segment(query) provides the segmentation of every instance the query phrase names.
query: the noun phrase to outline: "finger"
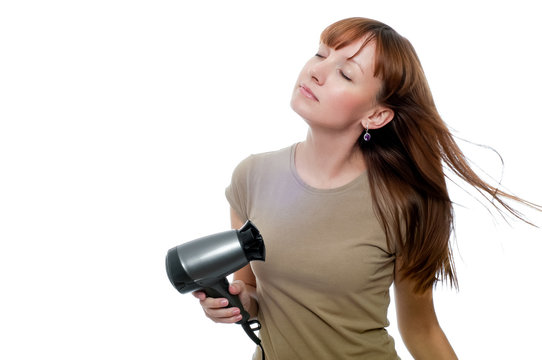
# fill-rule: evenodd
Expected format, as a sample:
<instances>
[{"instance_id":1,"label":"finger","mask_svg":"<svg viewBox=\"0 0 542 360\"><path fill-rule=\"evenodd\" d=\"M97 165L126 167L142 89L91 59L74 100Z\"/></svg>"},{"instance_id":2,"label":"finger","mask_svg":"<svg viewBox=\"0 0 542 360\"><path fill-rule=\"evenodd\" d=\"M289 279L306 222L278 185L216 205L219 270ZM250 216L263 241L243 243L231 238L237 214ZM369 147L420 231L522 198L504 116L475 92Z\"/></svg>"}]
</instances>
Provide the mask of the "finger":
<instances>
[{"instance_id":1,"label":"finger","mask_svg":"<svg viewBox=\"0 0 542 360\"><path fill-rule=\"evenodd\" d=\"M233 324L237 323L243 319L242 315L238 315L233 317L225 318L215 318L208 315L206 316L214 322L217 323L229 324Z\"/></svg>"},{"instance_id":2,"label":"finger","mask_svg":"<svg viewBox=\"0 0 542 360\"><path fill-rule=\"evenodd\" d=\"M236 307L231 308L211 309L205 309L206 316L216 322L225 323L234 323L239 321L242 319L242 315L240 315L240 310Z\"/></svg>"},{"instance_id":3,"label":"finger","mask_svg":"<svg viewBox=\"0 0 542 360\"><path fill-rule=\"evenodd\" d=\"M201 301L200 302L203 307L207 309L221 309L226 307L229 303L227 299L223 298L206 298L205 300Z\"/></svg>"},{"instance_id":4,"label":"finger","mask_svg":"<svg viewBox=\"0 0 542 360\"><path fill-rule=\"evenodd\" d=\"M197 298L201 301L205 300L207 298L206 294L202 291L194 291L196 292L192 292L192 295Z\"/></svg>"}]
</instances>

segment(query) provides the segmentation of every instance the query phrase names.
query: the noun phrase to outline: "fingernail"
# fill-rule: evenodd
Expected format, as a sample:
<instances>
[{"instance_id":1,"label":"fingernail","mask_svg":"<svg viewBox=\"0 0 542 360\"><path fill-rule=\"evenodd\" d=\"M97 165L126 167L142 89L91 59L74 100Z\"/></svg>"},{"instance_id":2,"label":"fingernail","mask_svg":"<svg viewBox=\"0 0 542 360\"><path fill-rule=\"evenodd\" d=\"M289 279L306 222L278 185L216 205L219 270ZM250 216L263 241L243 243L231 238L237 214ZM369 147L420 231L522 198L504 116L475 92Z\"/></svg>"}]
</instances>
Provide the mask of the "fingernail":
<instances>
[{"instance_id":1,"label":"fingernail","mask_svg":"<svg viewBox=\"0 0 542 360\"><path fill-rule=\"evenodd\" d=\"M240 314L240 309L238 308L236 308L232 310L232 313L235 315Z\"/></svg>"},{"instance_id":2,"label":"fingernail","mask_svg":"<svg viewBox=\"0 0 542 360\"><path fill-rule=\"evenodd\" d=\"M220 301L220 305L225 306L228 304L228 301L224 299Z\"/></svg>"}]
</instances>

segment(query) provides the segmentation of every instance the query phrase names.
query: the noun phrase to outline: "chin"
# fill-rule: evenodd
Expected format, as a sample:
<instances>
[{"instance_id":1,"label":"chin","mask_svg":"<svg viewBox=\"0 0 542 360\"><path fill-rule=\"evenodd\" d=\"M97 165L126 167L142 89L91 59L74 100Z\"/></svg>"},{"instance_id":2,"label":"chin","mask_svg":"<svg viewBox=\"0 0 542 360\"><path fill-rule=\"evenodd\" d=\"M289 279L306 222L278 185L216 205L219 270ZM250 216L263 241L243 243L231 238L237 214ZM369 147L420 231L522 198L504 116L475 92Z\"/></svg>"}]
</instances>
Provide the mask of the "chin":
<instances>
[{"instance_id":1,"label":"chin","mask_svg":"<svg viewBox=\"0 0 542 360\"><path fill-rule=\"evenodd\" d=\"M291 99L290 104L291 109L300 116L307 121L307 117L308 113L307 109L303 109L303 106L300 106L303 104L299 104L296 100L295 94L293 95Z\"/></svg>"},{"instance_id":2,"label":"chin","mask_svg":"<svg viewBox=\"0 0 542 360\"><path fill-rule=\"evenodd\" d=\"M293 93L290 102L290 107L299 115L304 118L311 117L311 113L314 115L315 110L312 104L308 103L302 96L297 89Z\"/></svg>"},{"instance_id":3,"label":"chin","mask_svg":"<svg viewBox=\"0 0 542 360\"><path fill-rule=\"evenodd\" d=\"M305 122L308 126L312 128L314 126L318 127L319 123L321 125L315 117L308 112L303 110L296 107L293 101L290 104L293 111L299 115Z\"/></svg>"}]
</instances>

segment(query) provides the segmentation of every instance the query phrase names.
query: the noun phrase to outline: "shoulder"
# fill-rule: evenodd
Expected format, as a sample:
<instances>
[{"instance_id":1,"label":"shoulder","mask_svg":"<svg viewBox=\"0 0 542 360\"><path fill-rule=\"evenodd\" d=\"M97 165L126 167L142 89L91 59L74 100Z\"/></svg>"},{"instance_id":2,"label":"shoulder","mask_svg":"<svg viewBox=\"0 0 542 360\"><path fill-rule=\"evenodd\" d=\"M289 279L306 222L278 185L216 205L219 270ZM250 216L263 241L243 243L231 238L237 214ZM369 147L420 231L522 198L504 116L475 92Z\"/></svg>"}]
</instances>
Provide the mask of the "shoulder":
<instances>
[{"instance_id":1,"label":"shoulder","mask_svg":"<svg viewBox=\"0 0 542 360\"><path fill-rule=\"evenodd\" d=\"M241 161L236 167L234 171L234 175L247 175L254 172L258 173L262 172L273 171L278 167L288 165L292 150L295 145L293 145L278 150L253 154L252 154Z\"/></svg>"}]
</instances>

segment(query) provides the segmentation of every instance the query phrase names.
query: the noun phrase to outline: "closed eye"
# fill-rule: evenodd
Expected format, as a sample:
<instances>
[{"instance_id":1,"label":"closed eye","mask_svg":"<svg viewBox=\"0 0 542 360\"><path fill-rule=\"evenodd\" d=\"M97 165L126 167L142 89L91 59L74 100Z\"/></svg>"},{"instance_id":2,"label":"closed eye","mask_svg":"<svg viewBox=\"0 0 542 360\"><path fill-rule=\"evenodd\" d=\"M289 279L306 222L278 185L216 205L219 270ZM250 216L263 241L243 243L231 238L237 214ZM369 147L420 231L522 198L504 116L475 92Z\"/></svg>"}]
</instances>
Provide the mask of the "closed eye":
<instances>
[{"instance_id":1,"label":"closed eye","mask_svg":"<svg viewBox=\"0 0 542 360\"><path fill-rule=\"evenodd\" d=\"M315 57L322 58L323 58L325 57L321 55L317 53L316 52Z\"/></svg>"},{"instance_id":2,"label":"closed eye","mask_svg":"<svg viewBox=\"0 0 542 360\"><path fill-rule=\"evenodd\" d=\"M352 79L345 75L345 73L341 70L339 70L340 73L342 77L348 81L352 81Z\"/></svg>"}]
</instances>

